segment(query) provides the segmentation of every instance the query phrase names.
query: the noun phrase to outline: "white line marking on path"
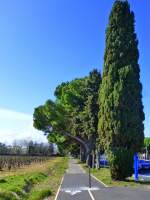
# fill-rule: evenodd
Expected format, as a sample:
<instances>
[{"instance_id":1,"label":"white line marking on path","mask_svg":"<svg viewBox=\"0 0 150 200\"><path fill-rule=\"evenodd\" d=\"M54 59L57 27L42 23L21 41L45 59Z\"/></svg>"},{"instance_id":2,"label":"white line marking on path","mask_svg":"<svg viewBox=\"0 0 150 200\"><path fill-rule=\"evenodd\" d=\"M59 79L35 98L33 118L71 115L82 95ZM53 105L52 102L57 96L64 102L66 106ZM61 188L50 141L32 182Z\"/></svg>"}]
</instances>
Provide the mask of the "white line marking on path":
<instances>
[{"instance_id":1,"label":"white line marking on path","mask_svg":"<svg viewBox=\"0 0 150 200\"><path fill-rule=\"evenodd\" d=\"M107 188L110 186L107 185L103 182L97 178L93 175L91 174L92 179L93 178L103 185ZM80 166L87 175L87 173L85 169L83 169L83 168L79 163Z\"/></svg>"},{"instance_id":2,"label":"white line marking on path","mask_svg":"<svg viewBox=\"0 0 150 200\"><path fill-rule=\"evenodd\" d=\"M61 182L57 192L55 198L55 200L57 200L58 195L60 191L61 186L64 179L64 175L61 180Z\"/></svg>"},{"instance_id":3,"label":"white line marking on path","mask_svg":"<svg viewBox=\"0 0 150 200\"><path fill-rule=\"evenodd\" d=\"M89 194L92 200L96 200L95 199L90 189L88 189Z\"/></svg>"},{"instance_id":4,"label":"white line marking on path","mask_svg":"<svg viewBox=\"0 0 150 200\"><path fill-rule=\"evenodd\" d=\"M88 191L89 189L89 187L78 187L74 188L64 188L59 191L65 192L73 196L74 195L78 193L81 193L83 191ZM96 191L100 189L101 188L96 187L92 187L91 189L90 187L90 191Z\"/></svg>"},{"instance_id":5,"label":"white line marking on path","mask_svg":"<svg viewBox=\"0 0 150 200\"><path fill-rule=\"evenodd\" d=\"M93 175L91 174L92 177L103 185L107 188L110 187L104 183Z\"/></svg>"},{"instance_id":6,"label":"white line marking on path","mask_svg":"<svg viewBox=\"0 0 150 200\"><path fill-rule=\"evenodd\" d=\"M78 193L81 193L83 191L79 190L73 190L75 191L71 190L65 190L66 193L70 193L71 196L72 194L72 196Z\"/></svg>"}]
</instances>

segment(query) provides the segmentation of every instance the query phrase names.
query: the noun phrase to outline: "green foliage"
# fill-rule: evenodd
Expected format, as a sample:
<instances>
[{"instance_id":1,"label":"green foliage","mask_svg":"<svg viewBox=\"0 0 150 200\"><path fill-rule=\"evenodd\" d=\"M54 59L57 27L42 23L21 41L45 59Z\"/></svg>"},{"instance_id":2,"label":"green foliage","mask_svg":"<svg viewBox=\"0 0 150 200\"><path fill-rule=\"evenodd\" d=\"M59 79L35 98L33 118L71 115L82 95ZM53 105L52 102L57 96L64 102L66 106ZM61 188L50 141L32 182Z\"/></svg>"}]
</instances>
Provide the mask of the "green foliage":
<instances>
[{"instance_id":1,"label":"green foliage","mask_svg":"<svg viewBox=\"0 0 150 200\"><path fill-rule=\"evenodd\" d=\"M47 126L48 122L48 120L46 116L45 115L45 110L44 106L40 106L36 108L35 107L34 116L33 114L34 122L34 127L40 130L45 131L45 127ZM52 104L53 106L53 101Z\"/></svg>"},{"instance_id":2,"label":"green foliage","mask_svg":"<svg viewBox=\"0 0 150 200\"><path fill-rule=\"evenodd\" d=\"M63 83L56 88L55 93L56 98L55 102L48 100L44 105L39 107L35 109L34 114L34 127L38 129L48 133L48 137L49 141L57 144L60 152L64 152L63 149L68 151L73 148L77 148L74 146L69 146L76 142L69 138L65 136L66 131L67 132L81 139L86 142L91 142L91 136L95 135L94 136L94 143L97 134L98 114L99 109L98 104L98 93L101 80L101 75L97 70L93 70L87 77L82 78L73 80L70 82ZM51 128L47 130L47 127Z\"/></svg>"},{"instance_id":3,"label":"green foliage","mask_svg":"<svg viewBox=\"0 0 150 200\"><path fill-rule=\"evenodd\" d=\"M48 140L53 143L57 144L57 147L60 155L63 156L68 154L70 144L67 138L65 137L61 134L55 133L53 132L48 135Z\"/></svg>"},{"instance_id":4,"label":"green foliage","mask_svg":"<svg viewBox=\"0 0 150 200\"><path fill-rule=\"evenodd\" d=\"M149 152L150 150L150 137L148 137L144 139L144 148L146 148Z\"/></svg>"},{"instance_id":5,"label":"green foliage","mask_svg":"<svg viewBox=\"0 0 150 200\"><path fill-rule=\"evenodd\" d=\"M144 124L143 126L144 117L142 99L142 86L140 82L140 71L138 63L139 53L137 48L138 44L137 38L135 33L134 22L134 13L130 11L130 7L127 1L116 0L114 4L109 19L109 23L108 27L106 31L106 46L104 60L104 67L102 83L100 90L99 99L100 108L99 117L99 132L101 144L112 156L111 165L116 170L111 169L113 179L124 178L129 175L132 167L131 159L130 156L127 156L126 165L123 160L124 160L125 155L120 152L136 152L140 151L143 145L144 135ZM118 167L124 166L124 163L127 168L126 170L124 167L124 176ZM120 158L120 164L118 161ZM130 162L130 166L127 166L129 164Z\"/></svg>"},{"instance_id":6,"label":"green foliage","mask_svg":"<svg viewBox=\"0 0 150 200\"><path fill-rule=\"evenodd\" d=\"M69 145L69 151L72 156L78 158L78 157L80 153L80 146L76 143L71 143L73 144Z\"/></svg>"},{"instance_id":7,"label":"green foliage","mask_svg":"<svg viewBox=\"0 0 150 200\"><path fill-rule=\"evenodd\" d=\"M86 95L85 90L85 82L87 78L88 77L83 77L85 78L75 79L70 82L64 83L63 83L56 88L55 93L56 99L57 97L56 102L60 103L64 107L67 112L71 114L71 112L72 112L78 107L80 111L83 107L85 102Z\"/></svg>"},{"instance_id":8,"label":"green foliage","mask_svg":"<svg viewBox=\"0 0 150 200\"><path fill-rule=\"evenodd\" d=\"M109 161L111 175L112 179L117 180L123 180L127 177L128 177L132 176L133 172L133 152L122 148L117 148L115 149L114 149L109 152L106 153L108 153L108 157Z\"/></svg>"},{"instance_id":9,"label":"green foliage","mask_svg":"<svg viewBox=\"0 0 150 200\"><path fill-rule=\"evenodd\" d=\"M88 137L89 142L88 142L91 149L95 149L96 141L96 140L98 136L97 130L98 128L98 115L99 109L98 100L99 90L101 82L101 74L95 69L91 72L90 72L89 76L86 81L85 85L85 89L87 97L86 98L85 105L82 112L81 112L79 116L80 116L82 124L82 131L84 135Z\"/></svg>"}]
</instances>

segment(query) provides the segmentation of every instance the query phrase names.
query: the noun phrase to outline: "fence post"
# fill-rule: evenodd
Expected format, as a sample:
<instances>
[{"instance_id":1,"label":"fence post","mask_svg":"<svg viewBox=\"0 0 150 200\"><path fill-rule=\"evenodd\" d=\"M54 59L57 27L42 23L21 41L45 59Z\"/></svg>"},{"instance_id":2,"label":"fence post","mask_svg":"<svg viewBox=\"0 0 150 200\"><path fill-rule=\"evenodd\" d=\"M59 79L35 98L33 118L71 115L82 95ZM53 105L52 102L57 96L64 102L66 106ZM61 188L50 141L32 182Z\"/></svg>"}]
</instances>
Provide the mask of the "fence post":
<instances>
[{"instance_id":1,"label":"fence post","mask_svg":"<svg viewBox=\"0 0 150 200\"><path fill-rule=\"evenodd\" d=\"M134 156L134 175L135 181L138 181L138 156L137 152Z\"/></svg>"}]
</instances>

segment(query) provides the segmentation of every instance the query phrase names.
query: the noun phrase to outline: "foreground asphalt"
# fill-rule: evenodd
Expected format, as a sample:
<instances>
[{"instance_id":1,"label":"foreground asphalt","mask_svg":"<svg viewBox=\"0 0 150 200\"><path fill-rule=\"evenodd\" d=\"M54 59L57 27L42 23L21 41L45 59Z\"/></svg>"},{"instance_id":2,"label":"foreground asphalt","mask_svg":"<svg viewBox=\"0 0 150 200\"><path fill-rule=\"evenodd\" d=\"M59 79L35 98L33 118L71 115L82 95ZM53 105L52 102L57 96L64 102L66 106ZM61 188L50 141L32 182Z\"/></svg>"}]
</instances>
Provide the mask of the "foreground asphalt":
<instances>
[{"instance_id":1,"label":"foreground asphalt","mask_svg":"<svg viewBox=\"0 0 150 200\"><path fill-rule=\"evenodd\" d=\"M64 177L57 197L56 200L150 200L150 190L146 189L136 188L137 189L122 187L106 187L102 184L93 178L91 179L92 183L92 185L91 189L89 189L88 184L89 177L88 176L83 170L76 162L75 160L71 159L70 158L69 167Z\"/></svg>"}]
</instances>

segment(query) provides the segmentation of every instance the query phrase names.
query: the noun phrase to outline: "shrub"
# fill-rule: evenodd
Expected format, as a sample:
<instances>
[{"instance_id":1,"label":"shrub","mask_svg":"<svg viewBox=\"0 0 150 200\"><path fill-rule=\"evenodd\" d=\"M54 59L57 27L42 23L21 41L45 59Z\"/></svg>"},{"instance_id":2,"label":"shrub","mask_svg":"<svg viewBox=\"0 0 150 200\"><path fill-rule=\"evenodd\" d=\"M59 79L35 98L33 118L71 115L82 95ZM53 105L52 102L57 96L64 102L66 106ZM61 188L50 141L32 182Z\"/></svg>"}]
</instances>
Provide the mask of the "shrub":
<instances>
[{"instance_id":1,"label":"shrub","mask_svg":"<svg viewBox=\"0 0 150 200\"><path fill-rule=\"evenodd\" d=\"M127 177L131 176L133 172L133 153L131 151L123 149L118 148L114 148L116 149L110 150L108 152L108 158L110 166L110 170L112 179L119 180L123 180Z\"/></svg>"}]
</instances>

